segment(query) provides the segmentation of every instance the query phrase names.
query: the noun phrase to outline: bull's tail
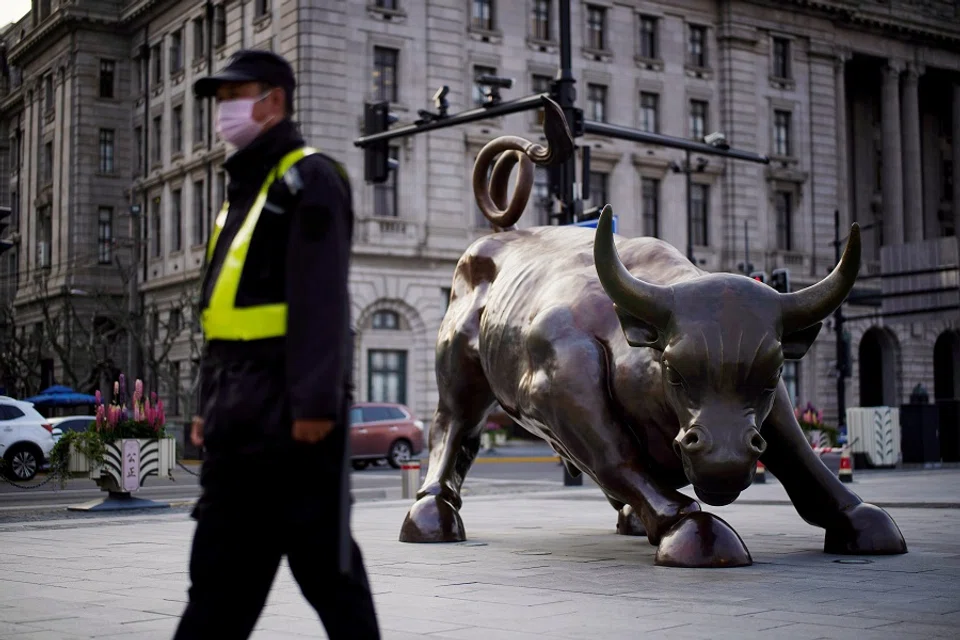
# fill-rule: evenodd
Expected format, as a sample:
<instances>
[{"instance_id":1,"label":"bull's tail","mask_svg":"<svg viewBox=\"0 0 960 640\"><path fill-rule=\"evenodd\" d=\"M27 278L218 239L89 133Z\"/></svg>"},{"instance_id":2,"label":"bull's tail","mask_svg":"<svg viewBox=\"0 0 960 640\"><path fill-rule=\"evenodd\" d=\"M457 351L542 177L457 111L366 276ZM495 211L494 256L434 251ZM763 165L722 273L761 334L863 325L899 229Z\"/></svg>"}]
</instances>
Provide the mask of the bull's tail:
<instances>
[{"instance_id":1,"label":"bull's tail","mask_svg":"<svg viewBox=\"0 0 960 640\"><path fill-rule=\"evenodd\" d=\"M574 142L562 110L553 100L545 99L543 130L548 143L546 147L516 136L501 136L487 143L480 152L476 160L472 178L474 194L480 210L497 231L512 229L521 216L528 202L534 181L534 164L542 166L554 166L566 161L574 152ZM507 202L507 182L514 166L519 164L513 197ZM487 180L490 164L498 157L488 182Z\"/></svg>"}]
</instances>

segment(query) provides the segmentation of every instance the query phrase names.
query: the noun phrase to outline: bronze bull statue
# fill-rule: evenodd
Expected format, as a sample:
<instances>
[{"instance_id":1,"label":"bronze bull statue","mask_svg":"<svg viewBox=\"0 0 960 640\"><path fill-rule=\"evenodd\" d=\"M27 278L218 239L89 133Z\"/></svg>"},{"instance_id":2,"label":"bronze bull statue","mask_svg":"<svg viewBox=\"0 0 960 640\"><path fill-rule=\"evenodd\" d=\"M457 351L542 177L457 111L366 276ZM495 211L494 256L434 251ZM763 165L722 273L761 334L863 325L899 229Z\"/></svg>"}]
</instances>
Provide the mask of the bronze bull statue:
<instances>
[{"instance_id":1,"label":"bronze bull statue","mask_svg":"<svg viewBox=\"0 0 960 640\"><path fill-rule=\"evenodd\" d=\"M905 554L904 536L887 512L864 502L827 469L805 439L781 377L784 360L802 358L820 332L821 323L850 294L860 266L859 226L854 225L839 265L825 279L806 289L786 295L743 275L703 272L672 246L654 238L629 239L613 236L611 206L604 207L596 232L578 227L540 227L517 231L515 225L528 200L534 163L551 165L572 151L572 140L558 108L548 104L546 125L548 148L514 137L500 137L487 144L476 159L473 182L478 205L498 231L473 243L457 263L449 306L439 333L435 360L440 401L431 425L428 473L400 530L402 542L455 542L467 538L460 515L462 482L478 452L484 418L497 402L516 423L550 443L572 474L585 473L598 484L618 513L617 533L644 536L657 547L656 564L685 567L746 566L753 560L734 529L677 490L691 483L701 502L717 506L732 503L752 482L758 459L781 481L802 519L826 530L824 552L844 554ZM513 200L507 205L507 179L518 162L519 177ZM486 179L490 163L499 155L488 189Z\"/></svg>"}]
</instances>

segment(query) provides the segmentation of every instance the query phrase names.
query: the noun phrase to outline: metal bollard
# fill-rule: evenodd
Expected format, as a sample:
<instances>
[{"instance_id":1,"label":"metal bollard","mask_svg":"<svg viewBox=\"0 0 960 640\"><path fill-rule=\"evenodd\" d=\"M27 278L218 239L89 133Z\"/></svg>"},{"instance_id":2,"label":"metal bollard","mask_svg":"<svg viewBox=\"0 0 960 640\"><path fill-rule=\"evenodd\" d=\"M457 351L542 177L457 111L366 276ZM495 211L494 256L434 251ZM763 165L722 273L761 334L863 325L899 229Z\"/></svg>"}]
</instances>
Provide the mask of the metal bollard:
<instances>
[{"instance_id":1,"label":"metal bollard","mask_svg":"<svg viewBox=\"0 0 960 640\"><path fill-rule=\"evenodd\" d=\"M402 463L401 468L402 494L402 499L414 499L420 484L420 470L421 466L419 460L410 460Z\"/></svg>"}]
</instances>

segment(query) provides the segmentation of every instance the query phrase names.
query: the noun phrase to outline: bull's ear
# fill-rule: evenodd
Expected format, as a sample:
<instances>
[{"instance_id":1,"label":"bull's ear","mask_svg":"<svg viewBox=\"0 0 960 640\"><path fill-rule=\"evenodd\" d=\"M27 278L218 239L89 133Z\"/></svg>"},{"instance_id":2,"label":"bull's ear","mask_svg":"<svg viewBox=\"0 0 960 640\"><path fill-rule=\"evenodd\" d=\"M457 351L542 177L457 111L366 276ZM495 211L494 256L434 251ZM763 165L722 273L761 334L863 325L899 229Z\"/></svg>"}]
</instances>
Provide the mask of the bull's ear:
<instances>
[{"instance_id":1,"label":"bull's ear","mask_svg":"<svg viewBox=\"0 0 960 640\"><path fill-rule=\"evenodd\" d=\"M627 342L631 347L648 347L663 351L666 345L662 332L658 331L655 327L635 317L618 306L614 305Z\"/></svg>"},{"instance_id":2,"label":"bull's ear","mask_svg":"<svg viewBox=\"0 0 960 640\"><path fill-rule=\"evenodd\" d=\"M822 327L822 323L818 323L811 326L784 336L781 341L783 355L786 360L799 360L803 358L817 337Z\"/></svg>"}]
</instances>

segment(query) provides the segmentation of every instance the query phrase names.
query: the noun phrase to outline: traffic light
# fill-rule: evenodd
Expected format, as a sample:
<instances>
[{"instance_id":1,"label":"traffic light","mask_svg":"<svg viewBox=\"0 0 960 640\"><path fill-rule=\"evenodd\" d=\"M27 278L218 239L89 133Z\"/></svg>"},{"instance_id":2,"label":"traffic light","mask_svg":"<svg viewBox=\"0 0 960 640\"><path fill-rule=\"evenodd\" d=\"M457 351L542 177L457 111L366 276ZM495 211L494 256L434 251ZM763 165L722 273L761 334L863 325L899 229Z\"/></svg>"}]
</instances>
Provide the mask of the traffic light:
<instances>
[{"instance_id":1,"label":"traffic light","mask_svg":"<svg viewBox=\"0 0 960 640\"><path fill-rule=\"evenodd\" d=\"M767 276L766 272L762 271L752 271L749 277L762 283L766 284L767 280Z\"/></svg>"},{"instance_id":2,"label":"traffic light","mask_svg":"<svg viewBox=\"0 0 960 640\"><path fill-rule=\"evenodd\" d=\"M397 160L390 158L389 145L387 141L372 143L364 148L364 172L365 180L369 183L382 183L388 180L390 170L398 166ZM364 103L364 135L370 135L387 131L391 125L397 121L398 117L389 111L389 102L384 101L375 103Z\"/></svg>"},{"instance_id":3,"label":"traffic light","mask_svg":"<svg viewBox=\"0 0 960 640\"><path fill-rule=\"evenodd\" d=\"M2 237L10 223L9 219L12 214L12 210L10 207L0 206L0 237ZM11 249L16 245L9 240L0 240L0 255Z\"/></svg>"},{"instance_id":4,"label":"traffic light","mask_svg":"<svg viewBox=\"0 0 960 640\"><path fill-rule=\"evenodd\" d=\"M790 279L789 270L784 268L777 269L774 269L771 273L770 285L776 290L781 293L790 293Z\"/></svg>"}]
</instances>

